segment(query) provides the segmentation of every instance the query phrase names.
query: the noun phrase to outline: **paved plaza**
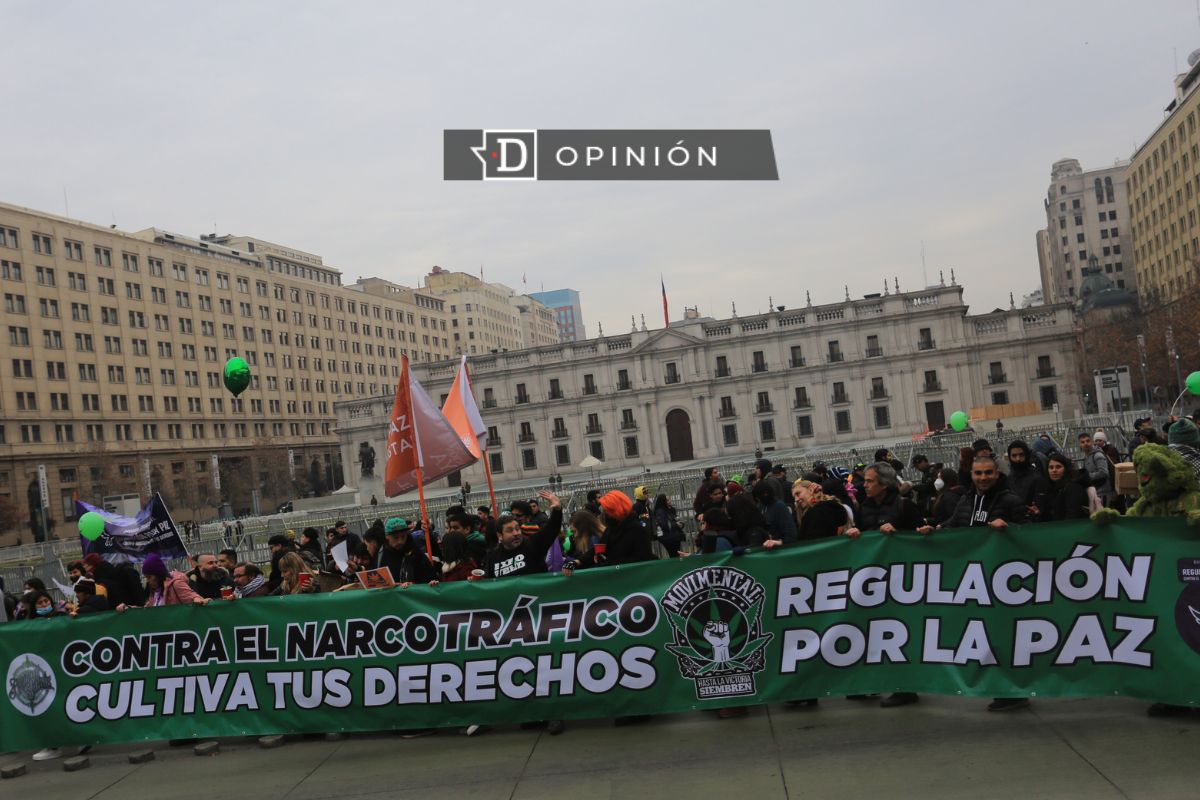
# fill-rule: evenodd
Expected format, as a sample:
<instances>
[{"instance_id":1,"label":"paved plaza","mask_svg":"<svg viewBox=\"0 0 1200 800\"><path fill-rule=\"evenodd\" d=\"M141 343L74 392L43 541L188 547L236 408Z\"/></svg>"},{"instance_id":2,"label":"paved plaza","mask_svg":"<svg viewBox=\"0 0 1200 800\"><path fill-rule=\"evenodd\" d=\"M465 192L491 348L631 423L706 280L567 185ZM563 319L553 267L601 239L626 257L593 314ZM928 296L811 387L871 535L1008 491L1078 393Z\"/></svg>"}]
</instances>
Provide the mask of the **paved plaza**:
<instances>
[{"instance_id":1,"label":"paved plaza","mask_svg":"<svg viewBox=\"0 0 1200 800\"><path fill-rule=\"evenodd\" d=\"M32 763L27 752L0 757L0 767L25 761L28 773L0 783L1 798L35 797L39 800L104 800L244 797L256 800L339 798L572 798L735 798L739 800L888 797L943 798L1189 798L1200 791L1200 718L1155 719L1145 716L1145 703L1122 698L1035 700L1032 709L1002 714L986 713L984 699L924 696L919 705L883 711L875 703L825 699L818 710L795 710L782 706L758 707L741 719L719 720L710 712L662 716L640 725L618 728L609 720L570 722L563 736L504 727L470 738L449 732L410 741L391 734L353 735L339 741L297 738L276 749L262 749L253 738L222 739L219 755L196 757L192 748L152 742L156 760L140 765L128 764L128 754L147 748L145 744L97 746L90 754L91 767L68 774L60 761Z\"/></svg>"}]
</instances>

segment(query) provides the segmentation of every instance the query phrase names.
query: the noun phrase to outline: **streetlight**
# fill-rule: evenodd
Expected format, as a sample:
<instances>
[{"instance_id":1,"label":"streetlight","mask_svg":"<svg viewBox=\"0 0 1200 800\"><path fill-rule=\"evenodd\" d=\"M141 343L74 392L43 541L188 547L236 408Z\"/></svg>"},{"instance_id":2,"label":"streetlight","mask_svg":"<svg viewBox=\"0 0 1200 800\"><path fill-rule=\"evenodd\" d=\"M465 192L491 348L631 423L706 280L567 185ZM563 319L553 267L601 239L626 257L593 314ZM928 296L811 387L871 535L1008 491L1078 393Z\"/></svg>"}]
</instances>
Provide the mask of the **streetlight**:
<instances>
[{"instance_id":1,"label":"streetlight","mask_svg":"<svg viewBox=\"0 0 1200 800\"><path fill-rule=\"evenodd\" d=\"M1145 341L1144 335L1140 334L1136 336L1139 353L1141 374L1143 379L1144 398L1147 408L1152 409L1147 373L1147 365Z\"/></svg>"}]
</instances>

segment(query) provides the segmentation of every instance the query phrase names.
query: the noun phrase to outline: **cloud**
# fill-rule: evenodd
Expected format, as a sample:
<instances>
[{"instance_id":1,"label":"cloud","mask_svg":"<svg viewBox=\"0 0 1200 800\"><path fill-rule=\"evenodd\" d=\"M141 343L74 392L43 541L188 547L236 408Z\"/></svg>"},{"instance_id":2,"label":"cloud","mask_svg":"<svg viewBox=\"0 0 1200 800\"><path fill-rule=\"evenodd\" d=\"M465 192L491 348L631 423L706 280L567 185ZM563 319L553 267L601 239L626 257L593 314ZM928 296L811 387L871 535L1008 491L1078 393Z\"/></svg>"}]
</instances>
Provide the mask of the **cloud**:
<instances>
[{"instance_id":1,"label":"cloud","mask_svg":"<svg viewBox=\"0 0 1200 800\"><path fill-rule=\"evenodd\" d=\"M1194 8L1181 0L1146 7L1123 2L846 4L609 3L574 7L527 2L417 6L377 2L256 2L221 5L113 2L8 4L0 71L31 76L5 85L5 201L61 213L65 186L72 216L131 229L154 226L195 234L214 230L255 235L321 254L349 275L377 275L415 286L433 264L475 273L482 262L491 279L581 290L588 326L623 331L630 314L659 319L658 273L664 273L675 315L685 303L750 313L768 303L830 302L872 291L896 275L904 289L920 286L922 240L931 281L939 269L954 266L970 302L988 309L1037 286L1034 231L1045 223L1041 205L1053 160L1076 156L1088 167L1109 164L1151 133L1171 95L1171 48L1189 52ZM778 184L451 184L440 180L442 128L499 127L770 127L782 176Z\"/></svg>"}]
</instances>

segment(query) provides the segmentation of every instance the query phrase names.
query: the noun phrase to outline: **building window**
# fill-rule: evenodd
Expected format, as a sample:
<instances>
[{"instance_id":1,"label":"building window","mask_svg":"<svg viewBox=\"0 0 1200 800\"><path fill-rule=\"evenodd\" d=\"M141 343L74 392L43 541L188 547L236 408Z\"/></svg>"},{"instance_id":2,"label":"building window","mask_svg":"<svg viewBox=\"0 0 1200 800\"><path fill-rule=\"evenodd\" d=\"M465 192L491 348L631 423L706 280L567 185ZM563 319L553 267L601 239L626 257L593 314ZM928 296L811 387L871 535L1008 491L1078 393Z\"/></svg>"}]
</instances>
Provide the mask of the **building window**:
<instances>
[{"instance_id":1,"label":"building window","mask_svg":"<svg viewBox=\"0 0 1200 800\"><path fill-rule=\"evenodd\" d=\"M733 404L733 400L731 396L724 396L720 398L720 403L719 416L722 418L731 418L737 415Z\"/></svg>"},{"instance_id":2,"label":"building window","mask_svg":"<svg viewBox=\"0 0 1200 800\"><path fill-rule=\"evenodd\" d=\"M798 437L813 437L813 432L812 421L810 416L798 416L796 419Z\"/></svg>"},{"instance_id":3,"label":"building window","mask_svg":"<svg viewBox=\"0 0 1200 800\"><path fill-rule=\"evenodd\" d=\"M589 451L592 456L601 461L604 461L604 445L602 440L594 440L589 442Z\"/></svg>"},{"instance_id":4,"label":"building window","mask_svg":"<svg viewBox=\"0 0 1200 800\"><path fill-rule=\"evenodd\" d=\"M722 426L723 440L725 446L736 446L738 442L737 428L736 424L727 424Z\"/></svg>"},{"instance_id":5,"label":"building window","mask_svg":"<svg viewBox=\"0 0 1200 800\"><path fill-rule=\"evenodd\" d=\"M767 419L769 420L761 420L759 423L761 441L766 442L771 442L775 441L775 432L773 420Z\"/></svg>"},{"instance_id":6,"label":"building window","mask_svg":"<svg viewBox=\"0 0 1200 800\"><path fill-rule=\"evenodd\" d=\"M673 384L681 382L676 362L668 362L665 366L665 384Z\"/></svg>"},{"instance_id":7,"label":"building window","mask_svg":"<svg viewBox=\"0 0 1200 800\"><path fill-rule=\"evenodd\" d=\"M1009 401L1008 391L995 391L991 393L991 401L993 405L1007 405Z\"/></svg>"},{"instance_id":8,"label":"building window","mask_svg":"<svg viewBox=\"0 0 1200 800\"><path fill-rule=\"evenodd\" d=\"M852 431L850 415L849 411L843 410L835 412L835 425L837 433L848 433Z\"/></svg>"},{"instance_id":9,"label":"building window","mask_svg":"<svg viewBox=\"0 0 1200 800\"><path fill-rule=\"evenodd\" d=\"M618 373L617 390L627 390L631 389L631 384L629 378L629 374L627 369L619 369Z\"/></svg>"},{"instance_id":10,"label":"building window","mask_svg":"<svg viewBox=\"0 0 1200 800\"><path fill-rule=\"evenodd\" d=\"M638 440L636 436L628 436L623 438L625 455L628 458L635 458L639 456Z\"/></svg>"},{"instance_id":11,"label":"building window","mask_svg":"<svg viewBox=\"0 0 1200 800\"><path fill-rule=\"evenodd\" d=\"M873 408L874 414L875 428L882 429L890 428L890 415L888 406L877 406Z\"/></svg>"},{"instance_id":12,"label":"building window","mask_svg":"<svg viewBox=\"0 0 1200 800\"><path fill-rule=\"evenodd\" d=\"M1042 410L1050 411L1054 409L1058 402L1056 386L1052 385L1040 387L1039 391Z\"/></svg>"},{"instance_id":13,"label":"building window","mask_svg":"<svg viewBox=\"0 0 1200 800\"><path fill-rule=\"evenodd\" d=\"M560 444L555 447L556 459L556 466L565 466L570 464L571 462L569 451L569 446L565 444Z\"/></svg>"}]
</instances>

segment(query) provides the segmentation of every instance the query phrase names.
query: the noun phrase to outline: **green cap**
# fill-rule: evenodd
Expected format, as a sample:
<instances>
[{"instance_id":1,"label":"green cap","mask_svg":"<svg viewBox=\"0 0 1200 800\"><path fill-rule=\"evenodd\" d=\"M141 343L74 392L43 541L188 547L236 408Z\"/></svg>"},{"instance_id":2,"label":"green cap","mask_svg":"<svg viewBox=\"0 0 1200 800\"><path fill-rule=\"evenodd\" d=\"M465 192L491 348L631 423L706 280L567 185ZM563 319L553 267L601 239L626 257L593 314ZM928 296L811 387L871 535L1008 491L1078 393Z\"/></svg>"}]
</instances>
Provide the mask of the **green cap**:
<instances>
[{"instance_id":1,"label":"green cap","mask_svg":"<svg viewBox=\"0 0 1200 800\"><path fill-rule=\"evenodd\" d=\"M399 532L407 532L409 529L409 524L402 518L398 517L388 518L385 524L385 534L389 534Z\"/></svg>"}]
</instances>

